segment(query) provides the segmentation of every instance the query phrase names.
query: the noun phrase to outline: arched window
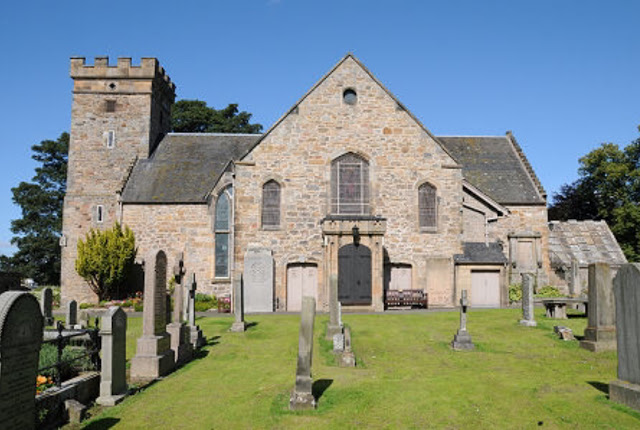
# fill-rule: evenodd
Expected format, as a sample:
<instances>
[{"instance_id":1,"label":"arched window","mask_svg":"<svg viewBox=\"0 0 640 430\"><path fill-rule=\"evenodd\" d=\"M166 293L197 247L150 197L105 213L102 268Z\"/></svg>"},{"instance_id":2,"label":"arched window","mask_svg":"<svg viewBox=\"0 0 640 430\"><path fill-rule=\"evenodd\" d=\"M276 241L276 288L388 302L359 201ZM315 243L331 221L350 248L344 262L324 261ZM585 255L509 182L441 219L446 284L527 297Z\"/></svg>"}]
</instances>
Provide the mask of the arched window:
<instances>
[{"instance_id":1,"label":"arched window","mask_svg":"<svg viewBox=\"0 0 640 430\"><path fill-rule=\"evenodd\" d=\"M276 228L280 226L280 210L281 188L279 184L274 180L270 180L263 185L262 194L262 226L266 228Z\"/></svg>"},{"instance_id":2,"label":"arched window","mask_svg":"<svg viewBox=\"0 0 640 430\"><path fill-rule=\"evenodd\" d=\"M332 197L331 202L331 212L335 214L358 215L365 215L370 213L369 194L369 168L368 163L364 158L352 153L348 153L339 157L332 162L331 179L331 193Z\"/></svg>"},{"instance_id":3,"label":"arched window","mask_svg":"<svg viewBox=\"0 0 640 430\"><path fill-rule=\"evenodd\" d=\"M229 278L230 245L231 220L231 205L233 193L232 187L228 186L219 194L216 201L215 210L214 230L215 236L215 278Z\"/></svg>"},{"instance_id":4,"label":"arched window","mask_svg":"<svg viewBox=\"0 0 640 430\"><path fill-rule=\"evenodd\" d=\"M419 224L420 228L431 229L436 229L437 225L437 196L436 187L427 182L419 186Z\"/></svg>"}]
</instances>

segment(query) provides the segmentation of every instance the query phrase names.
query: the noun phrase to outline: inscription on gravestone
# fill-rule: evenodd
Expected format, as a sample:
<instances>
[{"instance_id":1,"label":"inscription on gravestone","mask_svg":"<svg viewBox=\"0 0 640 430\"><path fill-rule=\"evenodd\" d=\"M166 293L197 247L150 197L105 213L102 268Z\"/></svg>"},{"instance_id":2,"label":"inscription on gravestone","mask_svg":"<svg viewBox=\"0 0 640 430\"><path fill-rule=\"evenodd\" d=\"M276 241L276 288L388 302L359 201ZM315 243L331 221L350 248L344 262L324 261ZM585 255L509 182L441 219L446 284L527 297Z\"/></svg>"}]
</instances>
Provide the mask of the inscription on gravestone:
<instances>
[{"instance_id":1,"label":"inscription on gravestone","mask_svg":"<svg viewBox=\"0 0 640 430\"><path fill-rule=\"evenodd\" d=\"M273 308L274 278L273 279L274 270L273 259L271 250L264 248L249 248L245 254L243 283L245 300L244 301L244 312L272 312Z\"/></svg>"}]
</instances>

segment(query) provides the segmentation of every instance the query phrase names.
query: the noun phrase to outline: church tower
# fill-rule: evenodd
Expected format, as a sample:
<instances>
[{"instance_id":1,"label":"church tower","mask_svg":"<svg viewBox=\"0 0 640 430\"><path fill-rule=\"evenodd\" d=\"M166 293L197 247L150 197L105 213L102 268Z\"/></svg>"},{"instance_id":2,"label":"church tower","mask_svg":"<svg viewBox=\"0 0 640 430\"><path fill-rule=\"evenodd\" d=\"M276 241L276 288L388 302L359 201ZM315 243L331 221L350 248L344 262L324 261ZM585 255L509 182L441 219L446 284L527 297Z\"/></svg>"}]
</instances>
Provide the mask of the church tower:
<instances>
[{"instance_id":1,"label":"church tower","mask_svg":"<svg viewBox=\"0 0 640 430\"><path fill-rule=\"evenodd\" d=\"M155 58L142 58L139 66L133 66L130 58L118 58L117 66L110 66L108 57L96 57L93 65L87 65L84 57L73 57L71 61L70 75L74 82L70 141L68 162L67 185L64 207L63 235L61 239L62 255L61 281L63 302L70 296L81 302L96 302L96 297L75 270L75 262L77 255L77 242L92 228L109 229L120 217L119 195L136 160L148 157L170 129L170 110L175 98L175 86Z\"/></svg>"}]
</instances>

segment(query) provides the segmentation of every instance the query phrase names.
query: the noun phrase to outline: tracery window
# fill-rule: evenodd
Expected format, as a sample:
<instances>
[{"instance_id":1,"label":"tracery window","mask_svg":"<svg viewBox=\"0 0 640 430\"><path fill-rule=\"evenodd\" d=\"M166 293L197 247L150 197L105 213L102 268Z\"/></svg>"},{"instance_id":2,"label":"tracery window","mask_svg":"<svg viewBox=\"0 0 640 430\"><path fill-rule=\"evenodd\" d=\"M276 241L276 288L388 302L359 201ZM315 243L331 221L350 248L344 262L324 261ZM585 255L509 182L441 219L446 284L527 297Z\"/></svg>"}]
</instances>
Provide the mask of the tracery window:
<instances>
[{"instance_id":1,"label":"tracery window","mask_svg":"<svg viewBox=\"0 0 640 430\"><path fill-rule=\"evenodd\" d=\"M270 180L263 185L262 194L262 226L266 228L276 228L280 226L280 211L281 187L279 183L274 180Z\"/></svg>"},{"instance_id":2,"label":"tracery window","mask_svg":"<svg viewBox=\"0 0 640 430\"><path fill-rule=\"evenodd\" d=\"M420 228L429 229L436 229L437 225L437 192L436 187L429 183L425 183L420 186L418 191L419 207L419 224Z\"/></svg>"},{"instance_id":3,"label":"tracery window","mask_svg":"<svg viewBox=\"0 0 640 430\"><path fill-rule=\"evenodd\" d=\"M348 153L339 157L332 162L331 179L331 212L335 214L358 215L365 215L370 213L369 194L369 167L368 163L364 158L352 153Z\"/></svg>"},{"instance_id":4,"label":"tracery window","mask_svg":"<svg viewBox=\"0 0 640 430\"><path fill-rule=\"evenodd\" d=\"M231 221L232 206L231 205L233 194L232 186L227 186L218 196L216 201L214 226L215 242L215 278L229 278L230 247Z\"/></svg>"}]
</instances>

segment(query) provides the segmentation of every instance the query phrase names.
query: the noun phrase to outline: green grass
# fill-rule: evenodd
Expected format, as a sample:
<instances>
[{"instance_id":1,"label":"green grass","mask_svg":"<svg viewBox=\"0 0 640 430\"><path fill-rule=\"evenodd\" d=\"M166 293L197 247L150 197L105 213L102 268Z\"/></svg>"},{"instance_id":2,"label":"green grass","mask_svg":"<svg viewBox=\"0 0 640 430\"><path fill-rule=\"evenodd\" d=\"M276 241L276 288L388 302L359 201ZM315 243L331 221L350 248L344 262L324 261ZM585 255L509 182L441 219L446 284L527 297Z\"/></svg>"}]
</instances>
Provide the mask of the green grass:
<instances>
[{"instance_id":1,"label":"green grass","mask_svg":"<svg viewBox=\"0 0 640 430\"><path fill-rule=\"evenodd\" d=\"M321 340L327 320L326 314L317 317L313 369L313 379L327 388L319 399L318 411L290 412L287 401L295 379L299 317L291 315L248 316L247 321L258 323L243 334L228 333L231 318L208 318L197 320L208 338L216 340L204 349L206 354L113 408L105 409L88 424L88 428L167 428L178 429L243 428L512 428L640 428L640 414L609 401L605 393L607 384L616 377L616 356L614 352L593 353L580 349L577 342L562 342L553 333L553 325L566 325L580 336L586 325L586 319L549 320L537 309L538 328L527 328L516 324L522 312L512 309L498 310L471 310L467 325L477 349L471 352L453 352L449 346L458 325L458 313L396 314L343 315L352 330L354 350L360 367L353 369L334 367L329 344ZM141 334L141 319L129 319L128 358L135 354L135 338Z\"/></svg>"}]
</instances>

